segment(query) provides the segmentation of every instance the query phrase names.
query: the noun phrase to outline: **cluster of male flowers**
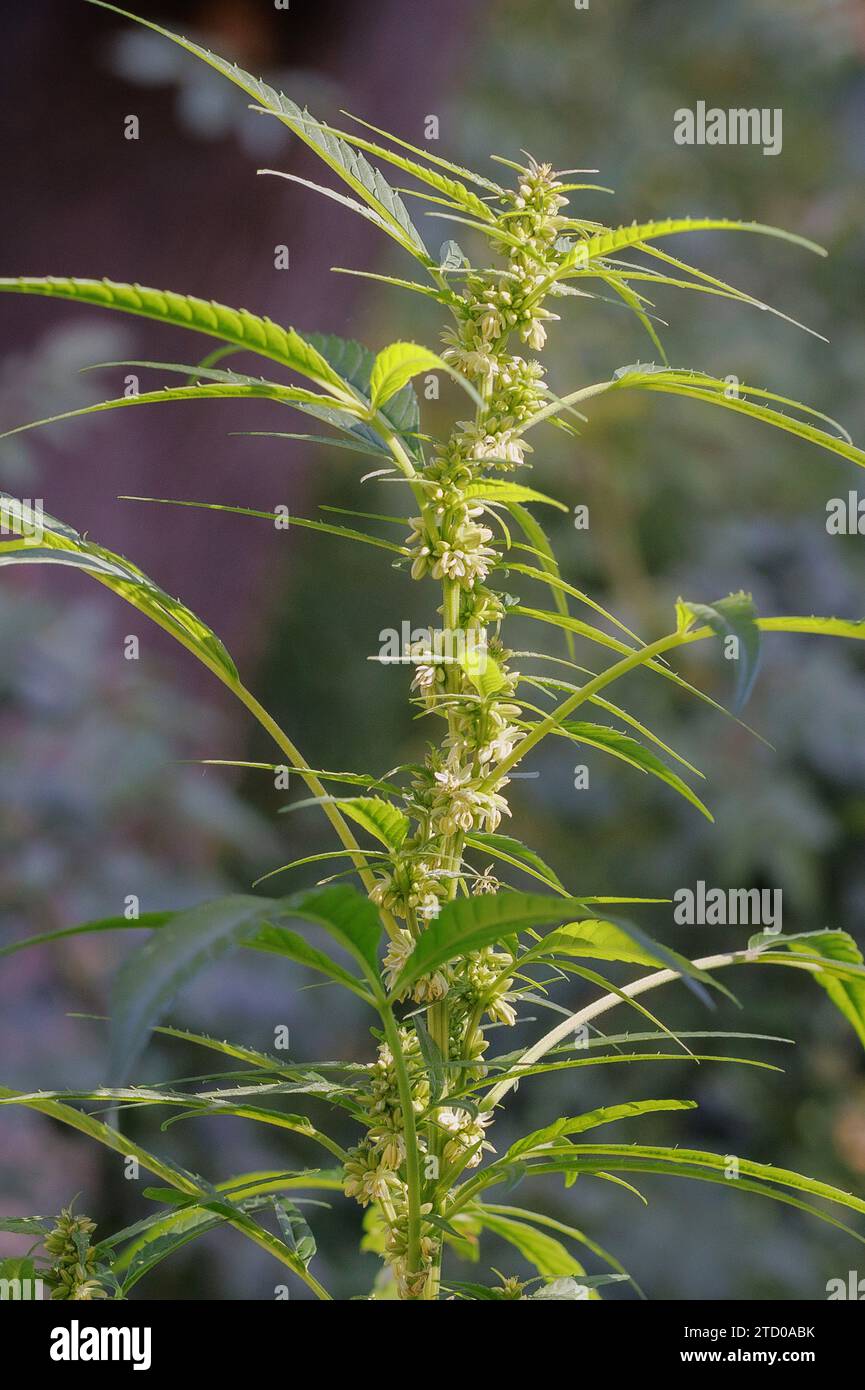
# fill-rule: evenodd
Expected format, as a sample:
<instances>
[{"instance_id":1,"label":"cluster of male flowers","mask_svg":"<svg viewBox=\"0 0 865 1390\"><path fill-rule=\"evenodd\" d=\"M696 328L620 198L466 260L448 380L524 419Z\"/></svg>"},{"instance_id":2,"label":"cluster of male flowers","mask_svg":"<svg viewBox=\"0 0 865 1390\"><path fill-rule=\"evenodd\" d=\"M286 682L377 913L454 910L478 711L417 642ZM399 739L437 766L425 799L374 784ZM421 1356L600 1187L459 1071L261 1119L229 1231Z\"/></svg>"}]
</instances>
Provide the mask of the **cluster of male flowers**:
<instances>
[{"instance_id":1,"label":"cluster of male flowers","mask_svg":"<svg viewBox=\"0 0 865 1390\"><path fill-rule=\"evenodd\" d=\"M512 334L535 352L544 346L547 320L558 318L541 301L569 244L563 241L562 184L550 166L531 161L519 171L518 188L507 196L490 239L506 260L505 268L466 272L461 294L456 297L457 327L446 331L444 356L475 386L484 403L472 421L461 421L424 467L420 480L426 501L408 539L412 578L441 581L443 626L410 649L415 699L427 710L447 718L448 734L429 754L413 785L408 809L418 825L378 878L370 897L406 925L393 936L382 966L387 986L393 987L425 926L468 875L461 857L466 836L477 831L494 832L510 812L503 791L509 780L496 771L525 735L517 725L522 706L514 698L520 675L511 669L498 633L505 610L501 597L484 583L500 558L484 516L489 510L469 490L490 468L509 471L523 464L528 450L520 429L549 399L540 362L508 350ZM440 1248L440 1228L425 1218L421 1233L421 1269L408 1269L404 1122L392 1052L384 1042L370 1067L363 1099L369 1131L345 1163L345 1191L365 1207L372 1205L385 1256L402 1298L423 1297ZM434 1039L447 1058L459 1063L461 1080L483 1075L484 1017L510 1026L517 1020L512 998L514 956L488 946L417 981L403 998L444 1015L443 1034ZM442 1102L431 1109L429 1078L417 1034L410 1021L400 1031L416 1115L432 1121L419 1143L422 1153L435 1146L434 1163L427 1163L422 1218L434 1214L435 1193L463 1168L477 1165L490 1146L484 1134L492 1116ZM483 697L458 658L460 649L493 658L501 677L494 694ZM489 870L468 877L471 894L497 893L499 885Z\"/></svg>"},{"instance_id":2,"label":"cluster of male flowers","mask_svg":"<svg viewBox=\"0 0 865 1390\"><path fill-rule=\"evenodd\" d=\"M96 1223L84 1215L75 1215L70 1207L64 1208L56 1220L56 1224L43 1241L44 1249L52 1259L50 1267L43 1274L44 1281L51 1290L51 1300L70 1301L92 1301L109 1297L104 1280L109 1271L99 1260L91 1244L91 1237L96 1228Z\"/></svg>"}]
</instances>

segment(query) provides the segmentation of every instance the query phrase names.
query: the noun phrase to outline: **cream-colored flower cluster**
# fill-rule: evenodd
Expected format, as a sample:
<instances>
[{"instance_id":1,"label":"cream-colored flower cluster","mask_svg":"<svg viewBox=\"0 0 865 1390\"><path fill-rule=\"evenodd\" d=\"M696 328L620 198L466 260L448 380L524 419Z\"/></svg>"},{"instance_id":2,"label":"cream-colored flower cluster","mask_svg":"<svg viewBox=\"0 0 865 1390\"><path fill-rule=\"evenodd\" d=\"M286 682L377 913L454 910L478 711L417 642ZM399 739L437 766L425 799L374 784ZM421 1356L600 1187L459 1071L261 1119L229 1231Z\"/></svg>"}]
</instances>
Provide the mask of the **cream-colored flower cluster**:
<instances>
[{"instance_id":1,"label":"cream-colored flower cluster","mask_svg":"<svg viewBox=\"0 0 865 1390\"><path fill-rule=\"evenodd\" d=\"M509 601L486 584L500 560L495 487L482 491L484 477L524 465L529 452L525 427L550 400L541 363L508 348L513 334L535 353L544 347L548 323L557 317L542 305L564 251L559 237L568 223L560 214L567 201L551 167L528 161L490 237L506 264L490 271L468 270L455 297L457 326L445 335L444 357L476 387L482 402L473 421L460 421L417 478L422 513L411 519L407 542L413 579L431 578L442 585L444 625L409 646L413 697L422 712L447 719L447 733L416 772L407 808L417 827L377 874L371 898L404 924L393 929L383 965L384 984L392 991L422 934L457 888L466 836L496 832L510 812L505 794L507 775L499 772L525 736L517 690L520 679L497 635ZM442 1238L430 1216L436 1180L421 1192L420 1269L409 1270L404 1120L391 1051L382 1045L370 1072L367 1109L368 1134L345 1164L345 1192L380 1212L385 1257L404 1297L422 1297ZM426 1025L460 1065L460 1082L484 1074L484 1019L507 1025L515 1024L513 955L488 946L427 974L401 995L431 1012ZM463 1107L448 1095L449 1071L440 1104L430 1107L430 1083L417 1031L409 1025L400 1032L417 1116L425 1116L417 1142L426 1160L442 1164L445 1173L477 1165L491 1146L485 1134L492 1117ZM468 882L475 897L500 890L491 866ZM491 659L494 681L485 682L486 660Z\"/></svg>"},{"instance_id":2,"label":"cream-colored flower cluster","mask_svg":"<svg viewBox=\"0 0 865 1390\"><path fill-rule=\"evenodd\" d=\"M408 1188L399 1171L405 1158L404 1121L393 1054L386 1043L379 1046L376 1062L370 1065L366 1104L368 1132L363 1142L350 1152L343 1166L344 1192L364 1208L374 1202L380 1209L383 1217L385 1259L397 1282L402 1297L414 1298L422 1295L440 1239L433 1224L424 1219L420 1244L421 1268L410 1270L407 1261ZM430 1105L430 1089L417 1035L412 1028L400 1028L400 1044L411 1080L412 1106L417 1116L423 1114ZM432 1210L431 1204L423 1203L420 1217L427 1218Z\"/></svg>"}]
</instances>

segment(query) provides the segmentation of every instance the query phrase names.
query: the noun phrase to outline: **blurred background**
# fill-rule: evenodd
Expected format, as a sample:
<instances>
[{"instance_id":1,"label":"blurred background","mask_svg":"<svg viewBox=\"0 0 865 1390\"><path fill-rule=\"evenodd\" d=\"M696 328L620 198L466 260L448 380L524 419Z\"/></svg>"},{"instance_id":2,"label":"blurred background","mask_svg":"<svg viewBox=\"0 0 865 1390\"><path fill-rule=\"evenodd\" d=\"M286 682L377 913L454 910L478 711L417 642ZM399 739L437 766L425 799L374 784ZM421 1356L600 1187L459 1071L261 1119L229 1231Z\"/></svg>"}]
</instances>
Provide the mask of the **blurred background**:
<instances>
[{"instance_id":1,"label":"blurred background","mask_svg":"<svg viewBox=\"0 0 865 1390\"><path fill-rule=\"evenodd\" d=\"M865 3L855 0L595 0L584 10L567 0L439 0L423 5L254 0L139 0L139 11L240 62L331 120L342 106L418 144L436 114L442 154L485 171L490 152L597 170L616 195L586 194L577 210L612 224L674 215L737 216L786 226L829 247L829 260L746 236L680 238L668 249L790 313L830 339L828 344L748 308L670 290L656 301L671 362L745 380L816 405L862 439ZM435 342L437 321L415 297L329 272L334 264L403 275L408 267L366 224L335 204L254 171L264 165L322 177L284 129L247 111L244 96L175 48L82 2L40 0L7 16L2 55L7 210L2 227L2 274L108 276L210 297L378 346L400 336ZM278 816L286 800L267 775L196 766L201 757L272 760L272 750L192 660L83 575L4 573L0 593L0 943L120 912L132 892L146 911L192 904L329 844L315 809ZM230 433L276 427L265 401L100 415L0 442L0 483L133 559L217 629L255 690L317 767L382 771L423 751L406 706L406 672L369 662L381 629L432 616L381 552L244 518L117 501L119 493L188 498L315 515L318 506L394 509L386 487L364 483L352 454ZM513 791L514 833L540 848L574 891L662 896L695 883L782 888L785 932L832 926L865 935L865 681L859 652L815 638L770 641L746 718L769 744L651 678L629 692L631 708L707 773L713 826L659 784L607 759L540 752ZM685 401L620 395L597 407L581 441L550 432L536 442L534 483L592 516L588 532L562 523L555 534L565 579L593 593L649 638L665 630L677 595L704 602L745 587L761 612L865 615L863 538L827 535L826 502L858 487L855 466L753 423ZM495 1141L597 1104L666 1094L697 1099L698 1111L609 1137L702 1146L795 1168L852 1190L865 1183L865 1072L860 1048L816 987L793 971L759 971L733 980L743 1012L724 1002L711 1018L682 991L662 1000L669 1024L775 1033L797 1043L726 1045L785 1069L779 1074L728 1065L571 1072L525 1083ZM612 1249L654 1299L811 1299L856 1263L856 1246L839 1232L789 1209L707 1185L644 1180L648 1209L608 1183L551 1184L538 1200ZM110 979L127 946L111 937L84 937L1 962L0 1082L20 1088L92 1086L104 1081L105 1024L69 1016L105 1014ZM197 346L172 329L59 303L3 297L0 429L122 393L126 368L81 369L119 359L194 360ZM310 988L302 973L235 956L198 979L173 1006L170 1020L267 1050L284 1024L296 1058L369 1057L366 1017ZM112 1157L43 1118L6 1108L0 1118L0 1213L54 1213L74 1195L105 1233L141 1216L148 1204ZM158 1119L135 1116L134 1135L215 1180L243 1170L308 1166L310 1152L227 1119L158 1130ZM611 306L568 300L551 336L552 386L562 392L653 353L632 316ZM183 1251L141 1286L148 1298L270 1298L279 1276L260 1253L218 1232ZM700 102L783 110L783 150L675 145L672 113ZM313 1214L320 1278L341 1298L369 1289L377 1261L357 1252L359 1209L339 1201ZM692 956L743 945L748 930L674 927L664 906L640 915L646 928ZM179 1043L158 1042L138 1068L141 1083L190 1075L211 1065ZM724 670L707 643L682 670L722 702L730 696ZM521 1263L491 1240L485 1262L520 1273ZM445 405L424 404L426 429L447 428ZM285 890L315 881L312 867L273 881ZM574 791L574 762L589 763L591 792ZM527 1042L552 1022L544 1013L520 1028ZM585 998L575 981L560 999L574 1008ZM127 636L139 636L140 660L123 658ZM0 1235L0 1253L21 1253L20 1239ZM290 269L275 269L277 246L289 247ZM138 116L139 139L124 138L127 116ZM513 622L510 645L530 645Z\"/></svg>"}]
</instances>

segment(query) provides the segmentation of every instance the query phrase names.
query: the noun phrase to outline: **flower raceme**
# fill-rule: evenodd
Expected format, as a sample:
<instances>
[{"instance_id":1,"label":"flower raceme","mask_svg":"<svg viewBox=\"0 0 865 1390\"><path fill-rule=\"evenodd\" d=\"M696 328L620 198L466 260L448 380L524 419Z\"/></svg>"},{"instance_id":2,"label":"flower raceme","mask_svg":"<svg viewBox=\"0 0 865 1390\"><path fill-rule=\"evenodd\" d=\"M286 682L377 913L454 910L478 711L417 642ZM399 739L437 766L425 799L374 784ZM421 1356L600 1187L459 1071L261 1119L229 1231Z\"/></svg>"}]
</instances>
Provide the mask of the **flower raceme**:
<instances>
[{"instance_id":1,"label":"flower raceme","mask_svg":"<svg viewBox=\"0 0 865 1390\"><path fill-rule=\"evenodd\" d=\"M261 112L284 123L349 190L339 200L375 224L420 266L426 281L373 277L434 300L449 317L439 353L400 339L377 353L328 335L304 335L244 310L133 284L48 277L0 280L0 292L44 295L119 310L208 335L219 347L203 364L160 364L186 380L70 413L188 400L264 398L296 410L330 431L320 442L376 457L376 469L409 486L412 499L403 543L329 520L290 519L331 539L372 544L434 592L432 623L377 659L411 666L408 699L437 732L422 758L385 776L315 770L247 688L214 631L132 564L44 515L37 547L14 499L0 496L0 562L77 565L170 633L235 695L267 733L327 818L357 888L328 878L282 899L238 895L183 912L142 917L152 937L119 973L111 1010L114 1069L125 1076L174 992L196 970L233 945L277 955L360 997L376 1016L373 1062L313 1064L169 1028L162 1032L224 1053L247 1068L242 1086L190 1091L188 1080L156 1089L117 1086L86 1093L0 1091L0 1104L26 1105L76 1127L119 1154L132 1153L178 1198L132 1229L134 1240L113 1264L119 1297L174 1247L165 1235L182 1218L184 1240L224 1222L286 1266L318 1298L330 1297L310 1268L316 1241L294 1197L297 1192L340 1189L364 1210L364 1246L382 1256L383 1274L371 1296L582 1299L626 1272L581 1231L522 1208L487 1204L486 1188L539 1174L609 1176L647 1172L717 1182L725 1158L701 1151L597 1142L596 1127L694 1104L677 1098L628 1101L557 1119L497 1154L490 1136L497 1111L520 1078L587 1064L694 1057L636 997L678 979L702 996L723 967L757 963L808 969L865 1042L865 966L852 938L837 930L754 938L747 948L691 962L608 910L639 899L575 897L538 854L510 835L509 774L549 734L612 755L712 817L682 774L697 770L609 695L618 679L641 669L694 693L669 660L680 646L720 637L740 651L736 700L748 698L764 632L784 631L863 639L865 623L835 618L762 618L744 593L709 604L678 602L675 629L647 645L593 599L565 581L531 506L563 506L522 481L534 455L527 436L543 423L573 434L578 405L610 391L637 390L673 394L748 416L864 466L865 456L826 416L778 395L667 366L645 290L668 285L768 309L762 302L656 249L659 238L708 229L758 233L820 249L774 228L711 217L610 228L570 213L570 195L595 188L532 158L510 162L508 187L368 126L345 133L320 122L261 80L148 20L138 20L238 85ZM181 1106L181 1118L227 1112L289 1130L293 1139L326 1149L337 1169L237 1176L217 1186L195 1178L68 1102ZM541 359L558 316L548 305L599 287L624 302L663 363L633 364L561 397L552 392ZM564 1018L527 1048L490 1055L494 1031L519 1022L521 1005L573 977L602 993ZM771 1165L740 1160L746 1188L825 1217L808 1195L864 1215L865 1200ZM489 1286L449 1278L443 1256L476 1255L487 1231L506 1241L536 1269L541 1289L514 1273ZM482 251L471 258L453 241L434 256L380 166L394 166L420 186L409 190L464 227ZM512 653L502 632L511 611L606 655L601 671L541 652ZM451 375L470 403L440 439L423 434L412 379L429 370ZM98 1297L83 1227L62 1229L64 1297ZM276 1109L284 1092L314 1096L357 1127L351 1149L305 1118ZM673 1051L634 1051L634 1040L589 1035L595 1017L622 1005L638 1010L644 1037ZM511 572L551 593L550 609L525 605L498 585ZM215 366L241 352L280 366L290 383ZM294 931L297 921L329 934L350 968ZM652 973L612 987L598 970L606 961ZM572 1248L583 1245L612 1272L589 1276ZM750 1065L752 1059L708 1054L699 1061ZM109 930L130 924L110 919L73 930ZM400 519L358 512L362 521L403 524ZM294 873L327 853L274 869ZM281 1234L275 1237L261 1215L276 1215ZM228 508L273 521L275 513ZM535 702L562 697L547 713ZM738 1038L720 1029L701 1038ZM346 782L358 795L331 793Z\"/></svg>"}]
</instances>

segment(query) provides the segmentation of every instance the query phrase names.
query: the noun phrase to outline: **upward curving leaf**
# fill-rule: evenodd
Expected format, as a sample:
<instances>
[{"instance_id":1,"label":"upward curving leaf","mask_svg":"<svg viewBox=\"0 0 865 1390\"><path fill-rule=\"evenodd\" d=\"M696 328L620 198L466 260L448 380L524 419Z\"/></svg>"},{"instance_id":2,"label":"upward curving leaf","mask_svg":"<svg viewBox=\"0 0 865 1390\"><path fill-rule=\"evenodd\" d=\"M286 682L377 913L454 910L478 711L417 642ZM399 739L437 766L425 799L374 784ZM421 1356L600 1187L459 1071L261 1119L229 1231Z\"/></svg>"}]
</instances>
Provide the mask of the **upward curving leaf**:
<instances>
[{"instance_id":1,"label":"upward curving leaf","mask_svg":"<svg viewBox=\"0 0 865 1390\"><path fill-rule=\"evenodd\" d=\"M371 380L376 361L376 354L356 340L345 339L332 334L311 334L309 340L340 376L360 393L364 400L370 401L372 396ZM416 446L415 436L420 429L420 414L418 398L411 384L408 380L404 386L393 393L380 409L383 416L399 435L405 438L413 450ZM355 427L360 431L367 430L380 451L382 447L381 442L361 421Z\"/></svg>"},{"instance_id":2,"label":"upward curving leaf","mask_svg":"<svg viewBox=\"0 0 865 1390\"><path fill-rule=\"evenodd\" d=\"M89 2L148 28L181 47L221 74L252 98L266 113L274 115L316 153L378 215L385 230L408 251L426 264L431 263L422 239L414 226L400 197L377 170L359 153L326 126L318 122L283 94L242 69L184 37L176 34L154 22L124 10L104 0L89 0Z\"/></svg>"},{"instance_id":3,"label":"upward curving leaf","mask_svg":"<svg viewBox=\"0 0 865 1390\"><path fill-rule=\"evenodd\" d=\"M706 623L725 643L725 656L736 660L736 677L732 711L738 715L747 702L757 676L760 657L760 630L756 623L757 614L751 595L740 591L710 605L690 603L680 600L677 609L685 631L696 621ZM736 644L728 649L727 641Z\"/></svg>"},{"instance_id":4,"label":"upward curving leaf","mask_svg":"<svg viewBox=\"0 0 865 1390\"><path fill-rule=\"evenodd\" d=\"M576 246L566 259L562 268L581 265L591 260L611 256L622 250L665 236L711 230L750 232L784 240L820 255L826 255L824 248L806 238L766 224L729 219L703 218L672 218L611 229L606 229L587 238Z\"/></svg>"}]
</instances>

